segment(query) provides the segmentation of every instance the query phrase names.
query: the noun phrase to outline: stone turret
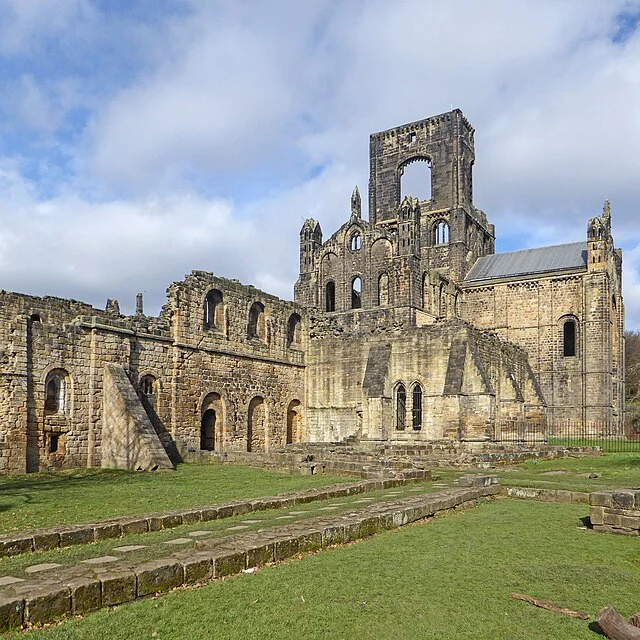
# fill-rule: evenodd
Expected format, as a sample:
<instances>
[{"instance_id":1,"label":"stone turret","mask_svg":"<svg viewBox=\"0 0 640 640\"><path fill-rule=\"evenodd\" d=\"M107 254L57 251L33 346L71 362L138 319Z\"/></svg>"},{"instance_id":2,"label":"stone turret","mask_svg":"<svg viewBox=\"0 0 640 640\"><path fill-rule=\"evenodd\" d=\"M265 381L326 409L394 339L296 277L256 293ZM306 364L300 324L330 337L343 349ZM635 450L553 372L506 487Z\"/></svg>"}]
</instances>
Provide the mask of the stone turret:
<instances>
[{"instance_id":1,"label":"stone turret","mask_svg":"<svg viewBox=\"0 0 640 640\"><path fill-rule=\"evenodd\" d=\"M605 200L602 215L589 220L587 231L588 255L588 271L600 271L606 269L608 256L613 247L613 242L611 230L611 206L609 200Z\"/></svg>"},{"instance_id":2,"label":"stone turret","mask_svg":"<svg viewBox=\"0 0 640 640\"><path fill-rule=\"evenodd\" d=\"M353 190L351 197L351 217L359 219L362 217L361 206L361 198L359 190L357 186Z\"/></svg>"}]
</instances>

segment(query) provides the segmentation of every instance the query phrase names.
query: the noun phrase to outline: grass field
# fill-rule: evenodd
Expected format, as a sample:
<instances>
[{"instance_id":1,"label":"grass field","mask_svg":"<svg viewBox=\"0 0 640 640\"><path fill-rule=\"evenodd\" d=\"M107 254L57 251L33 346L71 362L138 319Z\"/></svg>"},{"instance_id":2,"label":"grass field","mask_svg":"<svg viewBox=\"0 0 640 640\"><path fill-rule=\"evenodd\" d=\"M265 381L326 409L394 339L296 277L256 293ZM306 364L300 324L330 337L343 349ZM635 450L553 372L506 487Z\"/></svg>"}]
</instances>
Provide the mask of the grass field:
<instances>
[{"instance_id":1,"label":"grass field","mask_svg":"<svg viewBox=\"0 0 640 640\"><path fill-rule=\"evenodd\" d=\"M205 505L242 498L263 496L355 480L354 478L318 475L314 476L289 475L256 469L217 464L182 464L175 472L145 473L95 469L82 469L65 472L31 474L19 476L0 476L0 533L64 524L88 522L112 517Z\"/></svg>"},{"instance_id":2,"label":"grass field","mask_svg":"<svg viewBox=\"0 0 640 640\"><path fill-rule=\"evenodd\" d=\"M607 453L599 456L578 458L564 458L546 461L530 460L523 464L499 468L493 471L499 475L501 482L516 486L525 486L588 492L604 489L611 489L623 487L640 487L640 454L628 453ZM598 478L589 478L589 474L598 474Z\"/></svg>"},{"instance_id":3,"label":"grass field","mask_svg":"<svg viewBox=\"0 0 640 640\"><path fill-rule=\"evenodd\" d=\"M197 589L183 590L72 620L47 630L15 634L7 637L50 640L159 638L164 639L353 639L523 640L596 638L587 622L552 613L509 598L509 592L518 591L593 615L603 606L612 605L627 616L640 609L636 594L640 593L640 547L636 539L600 534L583 529L580 518L588 513L584 505L550 504L503 499L477 508L381 534L374 538L219 582Z\"/></svg>"}]
</instances>

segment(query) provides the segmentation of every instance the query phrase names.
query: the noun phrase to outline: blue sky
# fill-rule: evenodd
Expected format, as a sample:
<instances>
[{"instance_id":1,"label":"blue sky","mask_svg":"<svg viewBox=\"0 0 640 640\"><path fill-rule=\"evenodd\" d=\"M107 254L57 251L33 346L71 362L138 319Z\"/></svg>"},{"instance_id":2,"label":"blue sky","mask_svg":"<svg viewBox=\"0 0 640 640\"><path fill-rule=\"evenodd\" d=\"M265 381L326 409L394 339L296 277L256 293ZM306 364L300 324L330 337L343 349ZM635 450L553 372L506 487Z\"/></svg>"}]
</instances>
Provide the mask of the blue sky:
<instances>
[{"instance_id":1,"label":"blue sky","mask_svg":"<svg viewBox=\"0 0 640 640\"><path fill-rule=\"evenodd\" d=\"M464 0L454 3L425 0L278 1L116 0L0 0L0 274L0 288L77 298L102 307L107 297L119 297L123 311L133 310L136 291L144 291L147 312L158 312L166 287L192 269L203 269L252 284L289 299L298 268L298 232L304 217L318 218L327 237L347 218L353 185L367 193L369 133L460 107L476 129L475 202L496 226L498 251L585 239L587 219L600 213L605 197L612 201L615 242L624 249L627 327L640 329L640 179L640 0Z\"/></svg>"}]
</instances>

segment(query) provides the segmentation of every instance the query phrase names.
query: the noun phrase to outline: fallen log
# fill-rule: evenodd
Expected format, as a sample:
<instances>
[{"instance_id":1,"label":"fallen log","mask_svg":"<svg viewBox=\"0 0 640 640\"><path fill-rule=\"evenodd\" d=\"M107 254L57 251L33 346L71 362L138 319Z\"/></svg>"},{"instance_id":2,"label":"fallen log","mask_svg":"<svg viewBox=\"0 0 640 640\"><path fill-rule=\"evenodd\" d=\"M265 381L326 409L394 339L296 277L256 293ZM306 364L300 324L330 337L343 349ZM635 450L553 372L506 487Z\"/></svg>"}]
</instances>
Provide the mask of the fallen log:
<instances>
[{"instance_id":1,"label":"fallen log","mask_svg":"<svg viewBox=\"0 0 640 640\"><path fill-rule=\"evenodd\" d=\"M610 640L640 640L640 629L629 622L612 607L604 607L597 615L596 619L601 629Z\"/></svg>"},{"instance_id":2,"label":"fallen log","mask_svg":"<svg viewBox=\"0 0 640 640\"><path fill-rule=\"evenodd\" d=\"M512 592L508 595L513 598L525 601L538 607L575 618L586 620L590 618L589 614L585 612L577 611L555 605L555 604L540 600L526 594Z\"/></svg>"}]
</instances>

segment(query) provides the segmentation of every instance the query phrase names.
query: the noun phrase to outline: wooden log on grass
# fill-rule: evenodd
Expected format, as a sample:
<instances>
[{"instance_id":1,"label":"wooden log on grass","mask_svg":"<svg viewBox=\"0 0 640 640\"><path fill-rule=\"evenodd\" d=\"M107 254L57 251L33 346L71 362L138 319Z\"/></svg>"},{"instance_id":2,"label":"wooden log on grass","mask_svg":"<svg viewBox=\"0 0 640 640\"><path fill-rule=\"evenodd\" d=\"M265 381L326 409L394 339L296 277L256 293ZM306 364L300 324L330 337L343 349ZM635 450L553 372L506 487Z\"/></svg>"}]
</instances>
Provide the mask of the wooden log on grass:
<instances>
[{"instance_id":1,"label":"wooden log on grass","mask_svg":"<svg viewBox=\"0 0 640 640\"><path fill-rule=\"evenodd\" d=\"M600 627L610 640L640 640L640 628L629 622L612 607L606 607L597 614L597 621ZM635 620L638 614L636 613Z\"/></svg>"},{"instance_id":2,"label":"wooden log on grass","mask_svg":"<svg viewBox=\"0 0 640 640\"><path fill-rule=\"evenodd\" d=\"M511 598L522 600L541 608L566 615L584 620L586 620L590 618L589 614L585 612L577 611L561 607L552 603L540 600L526 594L513 592L509 594Z\"/></svg>"}]
</instances>

